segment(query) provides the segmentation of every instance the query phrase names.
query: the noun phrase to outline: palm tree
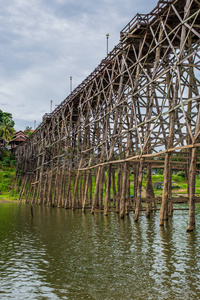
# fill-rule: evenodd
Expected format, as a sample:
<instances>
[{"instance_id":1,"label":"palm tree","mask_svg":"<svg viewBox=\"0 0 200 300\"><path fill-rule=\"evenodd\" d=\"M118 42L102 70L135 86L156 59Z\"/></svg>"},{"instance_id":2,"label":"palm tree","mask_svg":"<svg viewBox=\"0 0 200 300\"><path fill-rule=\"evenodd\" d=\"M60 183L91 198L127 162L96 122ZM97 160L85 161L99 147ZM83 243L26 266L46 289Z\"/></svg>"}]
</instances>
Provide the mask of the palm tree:
<instances>
[{"instance_id":1,"label":"palm tree","mask_svg":"<svg viewBox=\"0 0 200 300\"><path fill-rule=\"evenodd\" d=\"M14 122L8 115L4 115L2 118L2 122L0 124L0 137L7 141L11 140L14 134L15 134L15 130L13 126L14 126Z\"/></svg>"}]
</instances>

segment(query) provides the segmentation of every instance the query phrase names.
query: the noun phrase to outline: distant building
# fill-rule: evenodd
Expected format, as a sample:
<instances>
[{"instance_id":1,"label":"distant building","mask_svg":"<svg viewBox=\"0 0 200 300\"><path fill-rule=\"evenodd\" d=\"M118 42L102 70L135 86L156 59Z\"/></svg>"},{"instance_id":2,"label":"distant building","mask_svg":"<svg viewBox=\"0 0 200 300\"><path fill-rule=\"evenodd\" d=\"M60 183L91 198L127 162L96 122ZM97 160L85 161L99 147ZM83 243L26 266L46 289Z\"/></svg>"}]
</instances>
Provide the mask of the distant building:
<instances>
[{"instance_id":1,"label":"distant building","mask_svg":"<svg viewBox=\"0 0 200 300\"><path fill-rule=\"evenodd\" d=\"M21 131L16 132L14 136L13 135L13 139L9 142L9 144L11 151L14 151L15 148L26 140L28 139L28 137L24 132L20 130Z\"/></svg>"}]
</instances>

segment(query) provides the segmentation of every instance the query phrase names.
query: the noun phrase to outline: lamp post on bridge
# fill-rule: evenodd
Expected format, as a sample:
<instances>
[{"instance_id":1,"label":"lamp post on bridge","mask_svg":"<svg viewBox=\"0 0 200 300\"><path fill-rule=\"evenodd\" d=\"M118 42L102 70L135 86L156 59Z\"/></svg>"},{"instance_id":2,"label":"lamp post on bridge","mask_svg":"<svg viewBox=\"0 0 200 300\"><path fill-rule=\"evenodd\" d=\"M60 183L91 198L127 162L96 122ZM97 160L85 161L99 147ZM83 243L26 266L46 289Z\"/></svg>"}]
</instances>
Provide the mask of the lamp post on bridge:
<instances>
[{"instance_id":1,"label":"lamp post on bridge","mask_svg":"<svg viewBox=\"0 0 200 300\"><path fill-rule=\"evenodd\" d=\"M72 93L72 76L70 76L70 93Z\"/></svg>"},{"instance_id":2,"label":"lamp post on bridge","mask_svg":"<svg viewBox=\"0 0 200 300\"><path fill-rule=\"evenodd\" d=\"M52 106L53 100L50 100L50 113L52 113Z\"/></svg>"},{"instance_id":3,"label":"lamp post on bridge","mask_svg":"<svg viewBox=\"0 0 200 300\"><path fill-rule=\"evenodd\" d=\"M106 34L107 42L107 56L108 54L108 44L109 34L110 33Z\"/></svg>"}]
</instances>

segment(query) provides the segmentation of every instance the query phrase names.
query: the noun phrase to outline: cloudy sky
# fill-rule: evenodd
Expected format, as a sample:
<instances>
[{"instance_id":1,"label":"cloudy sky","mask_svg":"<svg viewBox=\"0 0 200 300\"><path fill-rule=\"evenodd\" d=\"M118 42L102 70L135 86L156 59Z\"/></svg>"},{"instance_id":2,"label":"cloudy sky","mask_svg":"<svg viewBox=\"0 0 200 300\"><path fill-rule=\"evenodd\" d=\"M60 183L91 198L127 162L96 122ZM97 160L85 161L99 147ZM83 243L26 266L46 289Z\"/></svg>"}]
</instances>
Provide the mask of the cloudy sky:
<instances>
[{"instance_id":1,"label":"cloudy sky","mask_svg":"<svg viewBox=\"0 0 200 300\"><path fill-rule=\"evenodd\" d=\"M50 100L53 100L53 109L70 94L70 76L73 77L73 88L80 84L97 66L106 55L106 34L109 33L109 51L119 42L119 31L138 13L148 13L156 6L157 0L45 0L0 0L1 7L0 14L0 39L1 43L0 54L0 110L12 113L16 130L24 130L26 126L34 127L34 119L37 125L42 121L43 114L50 111Z\"/></svg>"}]
</instances>

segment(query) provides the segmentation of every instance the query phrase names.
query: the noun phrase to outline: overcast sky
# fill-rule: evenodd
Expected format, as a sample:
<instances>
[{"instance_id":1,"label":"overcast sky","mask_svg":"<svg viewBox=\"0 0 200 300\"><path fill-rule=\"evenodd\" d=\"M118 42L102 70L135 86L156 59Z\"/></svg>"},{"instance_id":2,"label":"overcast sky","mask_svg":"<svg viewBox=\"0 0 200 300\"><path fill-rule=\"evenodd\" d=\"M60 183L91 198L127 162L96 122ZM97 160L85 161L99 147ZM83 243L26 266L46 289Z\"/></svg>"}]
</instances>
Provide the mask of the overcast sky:
<instances>
[{"instance_id":1,"label":"overcast sky","mask_svg":"<svg viewBox=\"0 0 200 300\"><path fill-rule=\"evenodd\" d=\"M50 100L53 100L53 109L66 98L70 92L70 76L73 76L73 89L83 81L97 66L106 55L106 34L109 33L109 52L118 43L120 30L138 13L148 13L156 6L157 0L45 0L0 0L1 7L0 16L0 39L1 43L0 52L0 110L12 113L16 130L24 130L26 126L34 127L34 119L37 125L42 121L43 114L50 111Z\"/></svg>"}]
</instances>

